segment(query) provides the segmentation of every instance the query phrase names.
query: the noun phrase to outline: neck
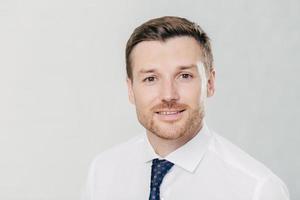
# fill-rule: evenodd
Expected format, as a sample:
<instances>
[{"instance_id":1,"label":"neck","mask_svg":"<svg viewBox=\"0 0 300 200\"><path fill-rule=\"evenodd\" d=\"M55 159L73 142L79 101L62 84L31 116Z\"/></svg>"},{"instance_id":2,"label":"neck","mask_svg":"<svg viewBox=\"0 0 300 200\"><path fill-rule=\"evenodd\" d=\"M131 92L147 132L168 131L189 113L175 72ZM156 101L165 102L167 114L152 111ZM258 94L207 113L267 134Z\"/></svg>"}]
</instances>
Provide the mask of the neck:
<instances>
[{"instance_id":1,"label":"neck","mask_svg":"<svg viewBox=\"0 0 300 200\"><path fill-rule=\"evenodd\" d=\"M157 154L163 158L174 151L182 146L192 139L192 138L196 136L198 132L202 129L203 125L202 122L200 126L198 129L191 131L191 133L187 133L183 134L184 135L180 137L175 139L168 139L162 138L151 132L147 130L147 136L150 143L156 153Z\"/></svg>"}]
</instances>

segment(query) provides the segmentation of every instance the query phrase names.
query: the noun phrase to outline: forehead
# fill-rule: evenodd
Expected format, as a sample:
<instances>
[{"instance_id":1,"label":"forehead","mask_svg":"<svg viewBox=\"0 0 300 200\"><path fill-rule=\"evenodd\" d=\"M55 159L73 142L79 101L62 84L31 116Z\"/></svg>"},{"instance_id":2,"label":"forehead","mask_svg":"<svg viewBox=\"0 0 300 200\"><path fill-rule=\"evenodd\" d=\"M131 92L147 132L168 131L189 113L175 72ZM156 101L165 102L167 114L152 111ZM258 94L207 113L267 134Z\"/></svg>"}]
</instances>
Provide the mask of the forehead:
<instances>
[{"instance_id":1,"label":"forehead","mask_svg":"<svg viewBox=\"0 0 300 200\"><path fill-rule=\"evenodd\" d=\"M133 72L137 71L141 68L146 69L144 68L154 67L160 69L163 67L164 69L170 66L184 66L197 65L201 60L202 51L200 46L194 38L186 36L181 37L177 37L171 38L165 41L144 41L137 44L134 48L131 55L131 64Z\"/></svg>"}]
</instances>

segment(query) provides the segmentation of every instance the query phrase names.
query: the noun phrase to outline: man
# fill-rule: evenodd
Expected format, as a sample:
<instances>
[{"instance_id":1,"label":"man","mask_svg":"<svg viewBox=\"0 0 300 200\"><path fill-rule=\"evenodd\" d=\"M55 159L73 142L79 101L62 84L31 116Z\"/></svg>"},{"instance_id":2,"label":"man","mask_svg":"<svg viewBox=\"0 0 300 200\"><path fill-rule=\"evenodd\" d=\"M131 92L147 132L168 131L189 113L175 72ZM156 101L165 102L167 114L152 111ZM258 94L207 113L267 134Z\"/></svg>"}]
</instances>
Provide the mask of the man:
<instances>
[{"instance_id":1,"label":"man","mask_svg":"<svg viewBox=\"0 0 300 200\"><path fill-rule=\"evenodd\" d=\"M175 17L163 17L148 21L135 29L127 43L126 54L127 83L130 102L134 104L139 122L145 127L146 132L121 145L115 147L99 155L91 165L84 198L88 200L120 200L124 199L133 200L149 199L192 200L200 199L209 200L288 200L289 196L287 189L282 181L263 165L219 135L209 130L204 121L205 106L206 98L214 95L215 85L215 71L209 38L199 26L183 18Z\"/></svg>"}]
</instances>

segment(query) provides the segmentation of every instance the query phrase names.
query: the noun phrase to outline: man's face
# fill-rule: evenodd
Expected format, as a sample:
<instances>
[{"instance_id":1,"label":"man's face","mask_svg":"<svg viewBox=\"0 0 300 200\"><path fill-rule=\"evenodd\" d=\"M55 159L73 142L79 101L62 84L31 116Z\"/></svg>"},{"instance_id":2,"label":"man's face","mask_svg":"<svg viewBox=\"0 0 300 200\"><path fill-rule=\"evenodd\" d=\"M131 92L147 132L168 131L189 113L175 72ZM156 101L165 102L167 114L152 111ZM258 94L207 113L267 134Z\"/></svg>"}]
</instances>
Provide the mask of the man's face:
<instances>
[{"instance_id":1,"label":"man's face","mask_svg":"<svg viewBox=\"0 0 300 200\"><path fill-rule=\"evenodd\" d=\"M193 135L201 128L204 115L204 105L206 97L213 95L214 89L214 71L210 72L206 74L205 69L201 60L202 50L197 42L194 38L183 36L185 37L174 37L164 42L156 41L145 41L140 43L135 46L131 54L132 72L132 80L127 79L128 88L130 101L135 105L138 119L141 124L147 129L147 133L155 135L161 138L171 140L178 139L184 136Z\"/></svg>"}]
</instances>

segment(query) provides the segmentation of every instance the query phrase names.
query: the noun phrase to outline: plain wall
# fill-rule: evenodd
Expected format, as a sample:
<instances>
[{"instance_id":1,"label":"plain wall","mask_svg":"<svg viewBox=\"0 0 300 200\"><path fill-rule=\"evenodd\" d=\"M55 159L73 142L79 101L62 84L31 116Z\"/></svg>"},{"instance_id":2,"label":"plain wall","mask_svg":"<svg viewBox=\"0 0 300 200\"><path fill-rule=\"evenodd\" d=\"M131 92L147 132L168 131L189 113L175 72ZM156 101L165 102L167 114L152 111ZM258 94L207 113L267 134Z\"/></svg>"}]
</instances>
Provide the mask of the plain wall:
<instances>
[{"instance_id":1,"label":"plain wall","mask_svg":"<svg viewBox=\"0 0 300 200\"><path fill-rule=\"evenodd\" d=\"M207 116L206 120L209 127L229 139L270 168L287 184L293 200L300 199L300 164L299 149L300 143L299 102L300 14L300 0L227 0L222 1L204 0L176 0L144 1L138 0L120 1L82 0L0 0L0 200L70 200L79 199L80 189L84 183L89 163L98 153L139 133L144 130L136 121L135 108L128 102L125 80L125 63L124 54L126 42L134 28L150 18L168 15L178 15L196 22L207 32L212 41L216 69L217 89L215 96L208 99Z\"/></svg>"}]
</instances>

